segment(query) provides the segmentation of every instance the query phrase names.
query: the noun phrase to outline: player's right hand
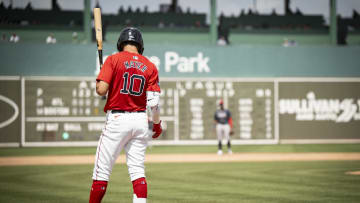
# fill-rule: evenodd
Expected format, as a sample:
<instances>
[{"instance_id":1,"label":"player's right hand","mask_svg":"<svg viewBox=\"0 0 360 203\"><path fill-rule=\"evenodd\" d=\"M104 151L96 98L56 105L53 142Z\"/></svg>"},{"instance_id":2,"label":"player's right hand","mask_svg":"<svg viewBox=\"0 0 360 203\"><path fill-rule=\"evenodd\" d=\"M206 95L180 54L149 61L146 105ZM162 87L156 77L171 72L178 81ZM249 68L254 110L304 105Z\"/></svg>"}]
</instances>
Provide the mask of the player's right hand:
<instances>
[{"instance_id":1,"label":"player's right hand","mask_svg":"<svg viewBox=\"0 0 360 203\"><path fill-rule=\"evenodd\" d=\"M157 124L154 123L153 126L153 132L154 132L152 136L152 138L156 139L157 138L159 137L162 132L161 121L160 119L160 122Z\"/></svg>"}]
</instances>

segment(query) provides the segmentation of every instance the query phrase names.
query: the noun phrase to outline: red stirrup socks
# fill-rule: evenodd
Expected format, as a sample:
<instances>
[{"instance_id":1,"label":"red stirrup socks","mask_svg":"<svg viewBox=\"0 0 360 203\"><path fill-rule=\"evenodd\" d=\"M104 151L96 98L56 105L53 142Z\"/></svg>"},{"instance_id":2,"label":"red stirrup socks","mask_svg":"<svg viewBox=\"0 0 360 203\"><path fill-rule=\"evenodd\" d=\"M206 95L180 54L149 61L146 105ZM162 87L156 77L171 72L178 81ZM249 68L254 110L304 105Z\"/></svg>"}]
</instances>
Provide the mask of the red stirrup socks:
<instances>
[{"instance_id":1,"label":"red stirrup socks","mask_svg":"<svg viewBox=\"0 0 360 203\"><path fill-rule=\"evenodd\" d=\"M90 194L89 203L101 203L101 201L103 197L105 194L107 187L108 182L106 181L100 181L94 180L91 189Z\"/></svg>"},{"instance_id":2,"label":"red stirrup socks","mask_svg":"<svg viewBox=\"0 0 360 203\"><path fill-rule=\"evenodd\" d=\"M146 180L143 176L142 178L137 179L133 181L132 180L134 193L137 197L138 198L147 198L147 185Z\"/></svg>"}]
</instances>

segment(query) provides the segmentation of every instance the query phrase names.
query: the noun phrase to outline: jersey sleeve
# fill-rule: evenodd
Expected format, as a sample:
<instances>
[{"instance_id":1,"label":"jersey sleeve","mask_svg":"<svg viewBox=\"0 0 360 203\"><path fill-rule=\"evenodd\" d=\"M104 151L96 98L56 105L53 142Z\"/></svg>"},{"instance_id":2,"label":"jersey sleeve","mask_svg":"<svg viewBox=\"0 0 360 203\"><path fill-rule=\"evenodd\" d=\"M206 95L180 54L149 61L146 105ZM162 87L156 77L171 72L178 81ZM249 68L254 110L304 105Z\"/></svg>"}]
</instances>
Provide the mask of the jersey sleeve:
<instances>
[{"instance_id":1,"label":"jersey sleeve","mask_svg":"<svg viewBox=\"0 0 360 203\"><path fill-rule=\"evenodd\" d=\"M113 76L112 78L113 72L113 68L112 59L110 55L106 60L100 71L100 72L96 80L99 81L103 81L109 84L111 83Z\"/></svg>"},{"instance_id":2,"label":"jersey sleeve","mask_svg":"<svg viewBox=\"0 0 360 203\"><path fill-rule=\"evenodd\" d=\"M227 112L227 119L229 124L232 130L233 126L233 122L230 111L228 109Z\"/></svg>"},{"instance_id":3,"label":"jersey sleeve","mask_svg":"<svg viewBox=\"0 0 360 203\"><path fill-rule=\"evenodd\" d=\"M229 120L231 118L231 114L229 110L227 110L227 116Z\"/></svg>"},{"instance_id":4,"label":"jersey sleeve","mask_svg":"<svg viewBox=\"0 0 360 203\"><path fill-rule=\"evenodd\" d=\"M233 121L231 117L230 117L228 121L229 124L231 129L233 128Z\"/></svg>"},{"instance_id":5,"label":"jersey sleeve","mask_svg":"<svg viewBox=\"0 0 360 203\"><path fill-rule=\"evenodd\" d=\"M153 72L150 74L146 91L149 91L160 92L160 84L159 80L158 71L156 67L154 65L153 68Z\"/></svg>"}]
</instances>

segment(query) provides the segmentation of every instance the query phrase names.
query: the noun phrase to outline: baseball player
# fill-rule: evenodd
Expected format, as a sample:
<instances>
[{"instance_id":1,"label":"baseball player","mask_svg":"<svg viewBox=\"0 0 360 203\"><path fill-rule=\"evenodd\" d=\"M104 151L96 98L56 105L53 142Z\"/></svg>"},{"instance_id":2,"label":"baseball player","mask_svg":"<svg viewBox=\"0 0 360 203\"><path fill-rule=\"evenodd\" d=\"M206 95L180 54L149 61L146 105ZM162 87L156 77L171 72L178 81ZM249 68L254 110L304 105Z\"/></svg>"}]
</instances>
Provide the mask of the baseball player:
<instances>
[{"instance_id":1,"label":"baseball player","mask_svg":"<svg viewBox=\"0 0 360 203\"><path fill-rule=\"evenodd\" d=\"M100 203L106 191L110 175L114 164L121 150L124 150L126 154L126 162L133 187L133 203L146 203L147 193L147 183L145 177L145 169L144 164L145 152L149 138L148 129L148 118L146 112L147 105L151 109L152 113L153 127L153 133L152 138L157 138L162 132L159 107L159 102L160 90L157 67L142 55L144 48L141 32L135 28L129 27L122 30L117 43L117 48L119 52L108 57L105 62L97 78L96 91L101 97L107 94L107 100L104 110L106 113L106 123L98 142L92 179L93 181L91 189L89 203Z\"/></svg>"},{"instance_id":2,"label":"baseball player","mask_svg":"<svg viewBox=\"0 0 360 203\"><path fill-rule=\"evenodd\" d=\"M222 100L221 99L219 103L220 109L216 110L214 117L215 122L216 126L216 131L218 142L218 155L222 155L223 154L222 147L222 139L224 139L225 138L228 142L227 141L228 153L232 154L230 137L233 133L232 128L233 128L233 124L231 114L229 110L225 109L224 110L224 105Z\"/></svg>"}]
</instances>

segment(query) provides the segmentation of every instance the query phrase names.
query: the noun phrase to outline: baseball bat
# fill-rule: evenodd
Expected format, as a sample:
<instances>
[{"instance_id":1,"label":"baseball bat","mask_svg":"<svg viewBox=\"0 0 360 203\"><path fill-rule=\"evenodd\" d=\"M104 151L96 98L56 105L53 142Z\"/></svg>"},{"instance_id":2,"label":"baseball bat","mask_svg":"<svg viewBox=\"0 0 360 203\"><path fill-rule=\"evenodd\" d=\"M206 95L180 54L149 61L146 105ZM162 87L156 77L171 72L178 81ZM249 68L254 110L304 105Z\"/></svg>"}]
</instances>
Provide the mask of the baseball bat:
<instances>
[{"instance_id":1,"label":"baseball bat","mask_svg":"<svg viewBox=\"0 0 360 203\"><path fill-rule=\"evenodd\" d=\"M103 59L102 55L103 43L102 28L101 13L101 9L99 8L95 8L93 9L94 17L94 26L96 37L98 53L100 65L100 70L103 64Z\"/></svg>"}]
</instances>

